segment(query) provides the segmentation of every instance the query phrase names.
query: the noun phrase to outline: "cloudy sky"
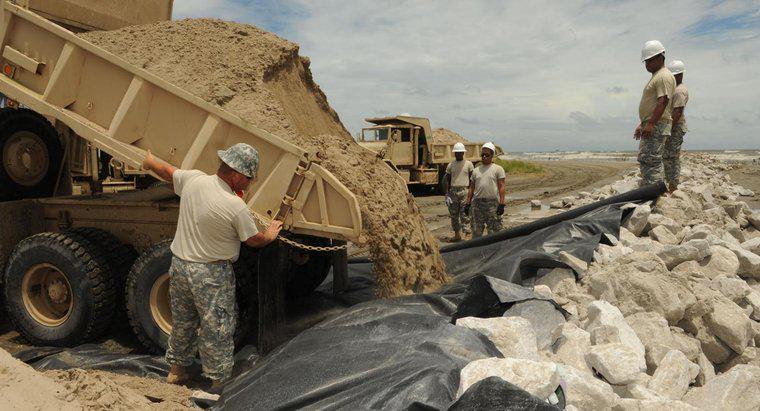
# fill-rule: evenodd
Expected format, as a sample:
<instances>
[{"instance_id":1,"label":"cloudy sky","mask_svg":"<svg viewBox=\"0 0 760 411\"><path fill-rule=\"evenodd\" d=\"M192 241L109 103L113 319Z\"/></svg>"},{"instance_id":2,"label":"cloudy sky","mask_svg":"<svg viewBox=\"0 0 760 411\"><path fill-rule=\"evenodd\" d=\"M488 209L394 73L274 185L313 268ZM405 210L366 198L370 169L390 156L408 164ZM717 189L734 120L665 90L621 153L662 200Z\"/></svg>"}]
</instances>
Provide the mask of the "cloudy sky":
<instances>
[{"instance_id":1,"label":"cloudy sky","mask_svg":"<svg viewBox=\"0 0 760 411\"><path fill-rule=\"evenodd\" d=\"M666 58L684 60L687 70L685 81L690 91L690 101L686 110L689 129L686 145L687 149L760 148L760 2L754 1L506 1L321 1L175 0L174 17L216 17L254 24L301 45L301 54L311 57L313 74L348 129L355 135L364 125L365 117L402 113L429 117L433 127L446 127L474 140L493 140L509 151L552 150L612 150L637 148L630 135L636 124L640 93L649 76L639 58L643 42L657 38L667 47Z\"/></svg>"}]
</instances>

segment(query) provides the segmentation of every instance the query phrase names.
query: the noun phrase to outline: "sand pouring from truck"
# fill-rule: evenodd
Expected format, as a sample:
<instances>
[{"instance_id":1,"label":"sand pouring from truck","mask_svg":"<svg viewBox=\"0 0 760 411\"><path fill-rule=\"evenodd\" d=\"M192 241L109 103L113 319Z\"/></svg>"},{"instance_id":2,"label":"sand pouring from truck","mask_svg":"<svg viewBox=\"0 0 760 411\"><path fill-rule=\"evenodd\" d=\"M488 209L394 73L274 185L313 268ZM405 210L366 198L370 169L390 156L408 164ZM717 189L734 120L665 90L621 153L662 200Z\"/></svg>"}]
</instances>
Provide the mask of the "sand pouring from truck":
<instances>
[{"instance_id":1,"label":"sand pouring from truck","mask_svg":"<svg viewBox=\"0 0 760 411\"><path fill-rule=\"evenodd\" d=\"M241 141L250 144L261 153L260 173L263 177L249 187L245 199L255 217L265 225L274 218L283 221L291 239L309 246L304 248L278 246L267 262L288 283L274 286L257 277L258 255L249 253L240 257L235 268L241 329L272 316L261 314L261 307L281 309L281 305L262 286L296 295L310 292L323 282L331 266L331 253L315 247L356 240L363 228L359 206L354 194L320 164L314 154L261 129L80 38L64 26L86 30L94 25L77 24L78 17L63 17L64 27L12 2L2 2L0 94L7 104L0 112L0 195L0 270L6 308L18 331L33 344L63 346L80 344L103 335L125 305L133 333L154 353L164 349L172 325L168 301L169 240L174 236L179 202L166 187L116 194L97 193L104 157L120 163L118 169L138 171L147 150L171 165L213 173L218 165L216 151ZM92 183L93 196L60 196L70 189L71 176ZM94 3L122 3L118 1L30 2L39 5L70 5ZM136 1L132 5L163 3L170 12L171 1ZM45 13L82 11L76 8L46 9Z\"/></svg>"},{"instance_id":2,"label":"sand pouring from truck","mask_svg":"<svg viewBox=\"0 0 760 411\"><path fill-rule=\"evenodd\" d=\"M447 164L454 160L453 147L455 143L462 142L465 146L465 159L475 163L480 161L480 151L484 142L450 141L436 141L428 118L403 115L396 116L364 119L375 126L363 128L358 140L360 145L377 153L393 168L395 169L409 186L424 186L433 187L443 194L443 180Z\"/></svg>"}]
</instances>

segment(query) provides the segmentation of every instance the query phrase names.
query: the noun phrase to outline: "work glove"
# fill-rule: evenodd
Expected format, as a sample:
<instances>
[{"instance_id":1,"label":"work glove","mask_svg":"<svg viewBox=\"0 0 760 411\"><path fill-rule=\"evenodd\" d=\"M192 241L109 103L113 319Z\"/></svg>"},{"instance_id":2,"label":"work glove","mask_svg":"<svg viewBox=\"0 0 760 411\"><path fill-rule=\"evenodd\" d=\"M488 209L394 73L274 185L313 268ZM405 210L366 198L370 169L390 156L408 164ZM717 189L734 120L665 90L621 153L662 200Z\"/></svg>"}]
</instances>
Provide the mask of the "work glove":
<instances>
[{"instance_id":1,"label":"work glove","mask_svg":"<svg viewBox=\"0 0 760 411\"><path fill-rule=\"evenodd\" d=\"M445 199L445 203L447 206L451 206L453 204L453 200L449 194L446 194Z\"/></svg>"},{"instance_id":2,"label":"work glove","mask_svg":"<svg viewBox=\"0 0 760 411\"><path fill-rule=\"evenodd\" d=\"M502 216L504 213L505 209L505 205L503 204L499 204L496 212L497 216Z\"/></svg>"},{"instance_id":3,"label":"work glove","mask_svg":"<svg viewBox=\"0 0 760 411\"><path fill-rule=\"evenodd\" d=\"M465 214L470 214L470 203L466 203L464 206L464 210L463 208Z\"/></svg>"}]
</instances>

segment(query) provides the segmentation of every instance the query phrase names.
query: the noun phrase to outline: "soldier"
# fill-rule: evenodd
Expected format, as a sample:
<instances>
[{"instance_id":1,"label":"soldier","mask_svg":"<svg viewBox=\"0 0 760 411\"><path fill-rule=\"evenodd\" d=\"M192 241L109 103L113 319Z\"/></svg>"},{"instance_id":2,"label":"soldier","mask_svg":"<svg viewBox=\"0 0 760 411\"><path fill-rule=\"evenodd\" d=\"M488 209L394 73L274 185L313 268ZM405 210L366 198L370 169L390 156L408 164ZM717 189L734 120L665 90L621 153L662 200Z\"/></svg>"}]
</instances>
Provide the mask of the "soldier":
<instances>
[{"instance_id":1,"label":"soldier","mask_svg":"<svg viewBox=\"0 0 760 411\"><path fill-rule=\"evenodd\" d=\"M491 234L502 230L502 224L501 217L504 213L505 203L505 186L506 174L502 167L492 162L496 151L493 143L489 142L483 145L481 153L482 164L473 171L464 212L468 213L472 204L473 238L482 237L485 227L489 228L487 233Z\"/></svg>"},{"instance_id":2,"label":"soldier","mask_svg":"<svg viewBox=\"0 0 760 411\"><path fill-rule=\"evenodd\" d=\"M162 179L173 183L175 193L181 197L177 229L171 248L173 256L170 271L170 299L173 322L166 359L170 366L167 383L179 384L189 379L186 368L191 365L195 357L196 338L204 375L213 381L212 390L219 390L225 381L231 377L234 345L233 336L236 327L235 282L232 264L239 256L241 241L251 247L262 247L273 241L281 230L282 223L274 220L265 232L259 232L247 205L236 193L245 190L255 178L259 163L259 153L249 145L241 143L217 152L221 162L216 175L209 175L197 170L182 170L156 160L149 151L143 163L143 168L154 172Z\"/></svg>"},{"instance_id":3,"label":"soldier","mask_svg":"<svg viewBox=\"0 0 760 411\"><path fill-rule=\"evenodd\" d=\"M659 41L653 40L645 43L641 57L646 69L652 76L643 91L639 109L640 123L634 133L634 139L640 140L638 160L643 184L652 184L662 180L662 151L664 138L671 133L671 108L672 98L675 91L675 78L665 67L665 48Z\"/></svg>"},{"instance_id":4,"label":"soldier","mask_svg":"<svg viewBox=\"0 0 760 411\"><path fill-rule=\"evenodd\" d=\"M465 147L463 143L456 143L453 148L453 152L455 156L456 160L448 164L445 172L444 181L445 202L447 204L450 216L452 229L454 233L453 241L460 241L462 238L460 231L466 236L470 235L471 229L469 213L465 213L464 206L467 198L469 183L474 167L471 161L464 160L464 155L466 151Z\"/></svg>"},{"instance_id":5,"label":"soldier","mask_svg":"<svg viewBox=\"0 0 760 411\"><path fill-rule=\"evenodd\" d=\"M688 90L683 82L685 67L683 62L679 60L674 60L668 66L669 71L675 76L676 85L672 105L672 123L671 134L665 141L663 152L663 161L665 180L671 193L677 189L679 183L680 169L680 154L684 136L687 131L686 118L685 120L684 110L689 98Z\"/></svg>"}]
</instances>

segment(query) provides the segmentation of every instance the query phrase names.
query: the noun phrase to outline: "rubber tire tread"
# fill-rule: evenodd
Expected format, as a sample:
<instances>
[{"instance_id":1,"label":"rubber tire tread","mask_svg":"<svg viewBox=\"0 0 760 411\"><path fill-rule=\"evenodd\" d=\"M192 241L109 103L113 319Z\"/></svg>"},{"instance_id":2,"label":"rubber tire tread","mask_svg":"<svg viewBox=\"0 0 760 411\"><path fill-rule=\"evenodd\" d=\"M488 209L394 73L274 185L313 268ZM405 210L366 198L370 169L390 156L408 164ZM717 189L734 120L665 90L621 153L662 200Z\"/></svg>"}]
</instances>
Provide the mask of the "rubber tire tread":
<instances>
[{"instance_id":1,"label":"rubber tire tread","mask_svg":"<svg viewBox=\"0 0 760 411\"><path fill-rule=\"evenodd\" d=\"M81 235L100 248L110 267L114 278L116 294L116 306L120 317L125 313L124 295L126 279L130 269L138 257L138 254L132 246L124 244L114 235L105 230L93 227L77 227L67 231Z\"/></svg>"},{"instance_id":2,"label":"rubber tire tread","mask_svg":"<svg viewBox=\"0 0 760 411\"><path fill-rule=\"evenodd\" d=\"M18 243L8 261L4 286L4 293L7 311L16 329L25 339L34 345L45 346L75 346L102 336L108 330L113 317L116 294L113 278L108 271L108 263L98 247L79 234L62 232L45 232L27 238ZM29 266L46 261L34 260L35 249L39 248L50 250L62 256L87 277L92 297L89 318L85 318L84 329L75 334L62 336L54 340L40 338L26 327L32 326L50 328L39 324L27 316L21 297L20 292L16 295L12 289L18 279L19 292L23 274ZM82 283L65 272L72 288ZM33 254L30 258L25 256L29 253ZM14 280L9 276L18 276ZM28 263L22 260L33 260ZM20 263L23 269L18 269Z\"/></svg>"},{"instance_id":3,"label":"rubber tire tread","mask_svg":"<svg viewBox=\"0 0 760 411\"><path fill-rule=\"evenodd\" d=\"M142 346L149 352L153 354L162 354L167 350L168 338L162 332L158 334L159 328L153 321L149 308L145 310L139 305L149 303L149 291L143 295L135 295L135 291L141 286L141 277L151 274L144 274L147 268L157 259L168 258L171 262L171 252L169 248L172 240L167 240L156 244L139 256L132 267L127 277L125 288L125 302L128 319L133 332ZM238 322L234 336L235 346L240 347L248 334L254 321L257 321L258 304L257 293L257 252L243 248L238 261L233 264L236 281L236 297L238 309ZM144 322L155 329L145 330ZM159 334L158 338L150 336ZM167 264L166 271L170 270Z\"/></svg>"},{"instance_id":4,"label":"rubber tire tread","mask_svg":"<svg viewBox=\"0 0 760 411\"><path fill-rule=\"evenodd\" d=\"M286 285L286 296L290 299L304 297L310 294L323 283L330 271L332 264L332 256L330 252L297 250L289 246L284 247L289 253L300 252L309 254L310 258L306 264L302 265L298 265L289 258L290 265L286 270L288 273L288 279ZM323 238L308 236L296 236L292 239L300 243L316 246L330 246L330 241Z\"/></svg>"},{"instance_id":5,"label":"rubber tire tread","mask_svg":"<svg viewBox=\"0 0 760 411\"><path fill-rule=\"evenodd\" d=\"M63 157L63 148L55 128L43 117L31 110L25 109L10 109L6 108L0 111L0 186L5 187L0 192L0 201L8 201L26 198L40 198L52 196ZM21 186L13 182L6 173L2 164L2 149L5 141L12 133L7 130L11 127L15 127L14 131L27 130L35 132L46 144L50 158L48 174L36 186L30 187Z\"/></svg>"}]
</instances>

